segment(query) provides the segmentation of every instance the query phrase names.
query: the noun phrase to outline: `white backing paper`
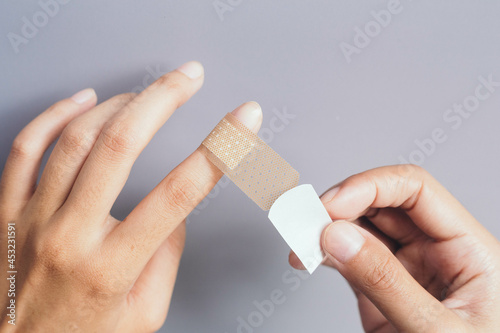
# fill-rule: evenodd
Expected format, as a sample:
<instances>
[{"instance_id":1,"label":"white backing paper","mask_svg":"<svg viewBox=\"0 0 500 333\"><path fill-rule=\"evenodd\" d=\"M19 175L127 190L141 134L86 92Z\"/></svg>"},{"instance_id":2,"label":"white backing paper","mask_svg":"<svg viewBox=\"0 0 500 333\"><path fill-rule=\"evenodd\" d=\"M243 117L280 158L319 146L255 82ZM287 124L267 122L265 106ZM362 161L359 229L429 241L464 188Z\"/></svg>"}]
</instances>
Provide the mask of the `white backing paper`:
<instances>
[{"instance_id":1,"label":"white backing paper","mask_svg":"<svg viewBox=\"0 0 500 333\"><path fill-rule=\"evenodd\" d=\"M296 187L284 193L275 201L270 210L268 217L289 246L295 253L304 265L310 274L320 265L324 257L320 244L321 235L326 226L332 222L328 213L319 198L312 185L308 184L304 184Z\"/></svg>"}]
</instances>

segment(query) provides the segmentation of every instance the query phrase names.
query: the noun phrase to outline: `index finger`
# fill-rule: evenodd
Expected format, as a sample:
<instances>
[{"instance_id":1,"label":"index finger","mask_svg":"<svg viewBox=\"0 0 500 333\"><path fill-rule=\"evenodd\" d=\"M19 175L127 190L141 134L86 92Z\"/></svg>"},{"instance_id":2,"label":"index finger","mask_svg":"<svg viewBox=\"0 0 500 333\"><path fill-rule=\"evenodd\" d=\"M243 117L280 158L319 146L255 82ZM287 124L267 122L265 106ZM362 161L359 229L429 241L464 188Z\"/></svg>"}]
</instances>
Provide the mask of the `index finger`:
<instances>
[{"instance_id":1,"label":"index finger","mask_svg":"<svg viewBox=\"0 0 500 333\"><path fill-rule=\"evenodd\" d=\"M223 174L204 154L201 148L199 148L167 175L132 211L108 236L105 243L116 263L122 265L125 261L132 276L138 275L160 246L185 219L188 215L214 187ZM248 102L235 109L232 114L256 134L262 122L262 110L256 102ZM172 265L167 264L166 270L172 270Z\"/></svg>"},{"instance_id":2,"label":"index finger","mask_svg":"<svg viewBox=\"0 0 500 333\"><path fill-rule=\"evenodd\" d=\"M352 219L364 215L368 209L373 208L398 207L404 210L417 226L430 237L439 240L445 240L452 239L473 231L483 228L465 208L440 184L428 173L422 168L412 165L400 165L377 168L349 177L339 185L332 195L325 195L322 199L325 206L333 219Z\"/></svg>"}]
</instances>

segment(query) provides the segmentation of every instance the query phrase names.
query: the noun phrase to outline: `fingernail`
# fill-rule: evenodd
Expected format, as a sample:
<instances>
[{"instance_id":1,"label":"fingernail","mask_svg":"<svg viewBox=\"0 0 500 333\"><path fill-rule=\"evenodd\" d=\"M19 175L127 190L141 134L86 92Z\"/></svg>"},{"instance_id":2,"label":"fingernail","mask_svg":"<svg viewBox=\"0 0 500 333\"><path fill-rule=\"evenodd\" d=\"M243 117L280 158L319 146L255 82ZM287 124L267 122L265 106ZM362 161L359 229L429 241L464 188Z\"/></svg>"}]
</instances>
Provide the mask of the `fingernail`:
<instances>
[{"instance_id":1,"label":"fingernail","mask_svg":"<svg viewBox=\"0 0 500 333\"><path fill-rule=\"evenodd\" d=\"M251 101L253 102L248 102L243 104L233 111L232 110L232 114L236 117L248 128L254 131L258 130L262 122L262 109L258 103Z\"/></svg>"},{"instance_id":2,"label":"fingernail","mask_svg":"<svg viewBox=\"0 0 500 333\"><path fill-rule=\"evenodd\" d=\"M341 187L337 186L329 190L321 196L321 200L323 203L327 203L331 201L335 196L338 192L340 188Z\"/></svg>"},{"instance_id":3,"label":"fingernail","mask_svg":"<svg viewBox=\"0 0 500 333\"><path fill-rule=\"evenodd\" d=\"M72 100L78 104L82 104L86 102L95 96L95 92L94 89L90 88L88 88L78 92L71 97Z\"/></svg>"},{"instance_id":4,"label":"fingernail","mask_svg":"<svg viewBox=\"0 0 500 333\"><path fill-rule=\"evenodd\" d=\"M360 250L365 242L365 239L357 229L348 222L335 222L327 228L324 241L324 250L341 263L345 263L352 259Z\"/></svg>"},{"instance_id":5,"label":"fingernail","mask_svg":"<svg viewBox=\"0 0 500 333\"><path fill-rule=\"evenodd\" d=\"M200 62L194 61L190 61L180 66L180 67L176 69L181 72L187 76L191 79L195 79L201 77L204 73L204 69Z\"/></svg>"}]
</instances>

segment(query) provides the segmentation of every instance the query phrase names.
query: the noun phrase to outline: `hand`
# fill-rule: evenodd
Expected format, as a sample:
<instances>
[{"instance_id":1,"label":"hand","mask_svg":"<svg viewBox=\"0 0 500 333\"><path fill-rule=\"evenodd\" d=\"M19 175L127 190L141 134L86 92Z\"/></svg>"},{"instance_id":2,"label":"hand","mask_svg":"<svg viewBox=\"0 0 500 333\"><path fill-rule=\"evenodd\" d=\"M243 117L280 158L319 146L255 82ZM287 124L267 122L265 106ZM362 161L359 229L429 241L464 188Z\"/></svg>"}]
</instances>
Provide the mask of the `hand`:
<instances>
[{"instance_id":1,"label":"hand","mask_svg":"<svg viewBox=\"0 0 500 333\"><path fill-rule=\"evenodd\" d=\"M322 238L322 246L327 256L325 264L335 268L348 280L356 295L364 329L368 332L496 332L500 326L500 243L468 213L466 209L432 177L421 168L409 165L378 168L352 176L324 194L321 199L334 222L325 229ZM295 268L302 268L299 259L292 253L289 261Z\"/></svg>"},{"instance_id":2,"label":"hand","mask_svg":"<svg viewBox=\"0 0 500 333\"><path fill-rule=\"evenodd\" d=\"M0 182L1 273L11 270L7 265L7 244L8 224L15 224L15 304L16 326L10 325L8 289L12 287L4 276L0 280L2 315L1 332L151 332L160 328L166 317L184 243L186 217L223 175L197 150L165 177L133 210L122 222L116 220L108 213L124 185L135 160L157 131L178 107L188 100L203 84L203 68L198 62L190 62L159 79L139 95L119 95L97 106L95 93L91 89L59 102L41 114L21 131L15 140ZM255 133L259 129L262 119L260 107L255 103L246 103L232 112ZM43 153L60 134L59 139L43 171L38 186L36 182Z\"/></svg>"}]
</instances>

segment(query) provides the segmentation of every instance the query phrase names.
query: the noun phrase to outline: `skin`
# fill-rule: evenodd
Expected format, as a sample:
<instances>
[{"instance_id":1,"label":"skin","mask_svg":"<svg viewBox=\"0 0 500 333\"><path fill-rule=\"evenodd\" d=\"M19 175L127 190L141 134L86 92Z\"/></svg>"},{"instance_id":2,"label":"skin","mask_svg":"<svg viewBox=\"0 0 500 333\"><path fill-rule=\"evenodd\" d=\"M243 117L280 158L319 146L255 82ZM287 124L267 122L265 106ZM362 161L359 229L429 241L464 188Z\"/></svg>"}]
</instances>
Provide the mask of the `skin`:
<instances>
[{"instance_id":1,"label":"skin","mask_svg":"<svg viewBox=\"0 0 500 333\"><path fill-rule=\"evenodd\" d=\"M347 279L357 297L362 323L366 332L496 332L500 326L500 243L441 185L423 169L412 165L402 165L377 168L349 177L322 196L322 200L333 221L323 232L321 243L326 255L325 265L335 268ZM304 269L296 255L292 252L289 258L291 265L299 269Z\"/></svg>"},{"instance_id":2,"label":"skin","mask_svg":"<svg viewBox=\"0 0 500 333\"><path fill-rule=\"evenodd\" d=\"M134 161L156 132L168 119L176 109L189 99L202 85L204 76L202 64L190 62L159 79L139 95L127 94L117 96L97 106L94 92L84 101L75 97L60 101L41 114L23 129L15 139L0 182L0 202L1 272L7 272L7 239L8 223L16 223L16 326L8 324L7 310L9 285L6 279L0 279L1 306L3 310L0 326L0 332L153 332L163 326L167 313L185 240L185 218L209 192L222 175L198 149L166 176L132 211L123 221L115 220L109 212L126 181ZM237 108L233 114L256 133L262 121L262 113L257 103L249 102ZM58 141L43 171L40 181L36 183L43 153L58 136Z\"/></svg>"}]
</instances>

